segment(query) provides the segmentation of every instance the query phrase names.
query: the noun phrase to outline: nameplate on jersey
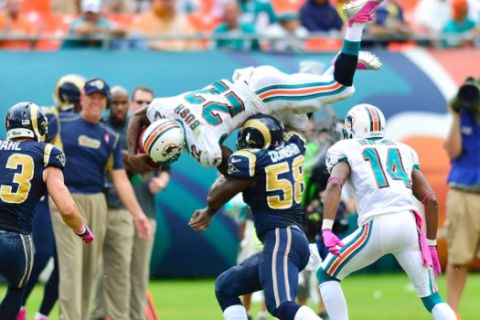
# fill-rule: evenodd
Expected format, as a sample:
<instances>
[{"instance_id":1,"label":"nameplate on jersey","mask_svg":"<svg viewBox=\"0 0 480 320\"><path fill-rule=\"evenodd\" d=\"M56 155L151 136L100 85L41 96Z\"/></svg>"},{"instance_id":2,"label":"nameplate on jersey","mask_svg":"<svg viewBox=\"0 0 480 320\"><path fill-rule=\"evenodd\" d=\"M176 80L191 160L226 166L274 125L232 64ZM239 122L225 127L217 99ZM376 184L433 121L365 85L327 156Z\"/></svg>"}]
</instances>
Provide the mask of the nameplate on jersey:
<instances>
[{"instance_id":1,"label":"nameplate on jersey","mask_svg":"<svg viewBox=\"0 0 480 320\"><path fill-rule=\"evenodd\" d=\"M192 131L194 131L201 123L195 116L188 108L181 104L177 106L174 110L175 113L181 117L186 125L189 126Z\"/></svg>"},{"instance_id":2,"label":"nameplate on jersey","mask_svg":"<svg viewBox=\"0 0 480 320\"><path fill-rule=\"evenodd\" d=\"M96 139L94 139L84 135L80 135L78 138L78 142L80 146L82 146L94 149L99 149L101 145L101 141Z\"/></svg>"},{"instance_id":3,"label":"nameplate on jersey","mask_svg":"<svg viewBox=\"0 0 480 320\"><path fill-rule=\"evenodd\" d=\"M1 140L0 146L0 150L13 150L17 151L21 150L19 142L10 141L6 140L2 141Z\"/></svg>"},{"instance_id":4,"label":"nameplate on jersey","mask_svg":"<svg viewBox=\"0 0 480 320\"><path fill-rule=\"evenodd\" d=\"M293 144L290 144L277 151L275 150L267 152L273 162L275 163L290 157L300 154L301 152L297 145Z\"/></svg>"}]
</instances>

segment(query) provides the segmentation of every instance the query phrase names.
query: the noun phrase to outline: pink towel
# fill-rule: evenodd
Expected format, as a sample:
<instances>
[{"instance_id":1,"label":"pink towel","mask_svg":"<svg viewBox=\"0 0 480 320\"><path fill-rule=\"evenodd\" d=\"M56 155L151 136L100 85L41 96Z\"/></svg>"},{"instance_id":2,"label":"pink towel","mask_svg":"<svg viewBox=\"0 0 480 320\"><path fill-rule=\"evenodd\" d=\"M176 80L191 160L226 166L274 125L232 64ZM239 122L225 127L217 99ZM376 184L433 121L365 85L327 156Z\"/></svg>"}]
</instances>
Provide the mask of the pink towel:
<instances>
[{"instance_id":1,"label":"pink towel","mask_svg":"<svg viewBox=\"0 0 480 320\"><path fill-rule=\"evenodd\" d=\"M412 209L413 214L414 214L417 226L417 231L419 240L419 244L422 256L423 264L425 266L433 266L432 258L431 257L428 246L425 233L422 227L423 221L423 220L421 216L417 211L413 210Z\"/></svg>"}]
</instances>

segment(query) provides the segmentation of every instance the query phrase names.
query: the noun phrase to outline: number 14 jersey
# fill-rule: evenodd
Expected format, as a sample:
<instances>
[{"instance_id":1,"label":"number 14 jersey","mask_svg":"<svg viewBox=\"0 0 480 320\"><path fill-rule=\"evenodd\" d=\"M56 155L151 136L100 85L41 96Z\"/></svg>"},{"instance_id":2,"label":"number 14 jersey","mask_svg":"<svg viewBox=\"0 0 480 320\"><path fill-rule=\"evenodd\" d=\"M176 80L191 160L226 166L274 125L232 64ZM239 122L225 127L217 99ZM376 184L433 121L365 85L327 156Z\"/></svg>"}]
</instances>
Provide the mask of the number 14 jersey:
<instances>
[{"instance_id":1,"label":"number 14 jersey","mask_svg":"<svg viewBox=\"0 0 480 320\"><path fill-rule=\"evenodd\" d=\"M348 139L337 142L327 150L326 164L330 172L336 164L347 161L351 170L350 180L355 191L359 225L377 215L417 209L414 202L411 186L412 171L419 168L419 162L417 154L410 146L387 139Z\"/></svg>"}]
</instances>

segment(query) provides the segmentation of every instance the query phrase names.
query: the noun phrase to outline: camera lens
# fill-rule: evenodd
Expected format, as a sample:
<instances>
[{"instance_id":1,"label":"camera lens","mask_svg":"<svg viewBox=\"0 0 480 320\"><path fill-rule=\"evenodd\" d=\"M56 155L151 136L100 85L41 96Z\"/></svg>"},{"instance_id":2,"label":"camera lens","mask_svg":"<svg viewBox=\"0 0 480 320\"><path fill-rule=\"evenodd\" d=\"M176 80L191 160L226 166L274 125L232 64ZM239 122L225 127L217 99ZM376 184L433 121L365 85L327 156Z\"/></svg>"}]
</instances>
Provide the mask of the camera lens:
<instances>
[{"instance_id":1,"label":"camera lens","mask_svg":"<svg viewBox=\"0 0 480 320\"><path fill-rule=\"evenodd\" d=\"M476 85L472 84L466 84L461 86L458 92L457 98L460 105L462 107L466 109L474 109L480 102L480 91L478 87Z\"/></svg>"}]
</instances>

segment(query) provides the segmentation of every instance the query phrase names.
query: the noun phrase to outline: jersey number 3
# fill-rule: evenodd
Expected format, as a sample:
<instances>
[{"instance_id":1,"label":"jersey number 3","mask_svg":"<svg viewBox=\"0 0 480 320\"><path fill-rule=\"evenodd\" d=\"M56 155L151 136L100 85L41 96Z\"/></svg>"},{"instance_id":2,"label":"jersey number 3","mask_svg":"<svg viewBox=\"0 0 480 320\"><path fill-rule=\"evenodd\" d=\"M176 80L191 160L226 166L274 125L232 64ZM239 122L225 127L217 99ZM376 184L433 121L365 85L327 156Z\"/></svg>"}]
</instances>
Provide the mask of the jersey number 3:
<instances>
[{"instance_id":1,"label":"jersey number 3","mask_svg":"<svg viewBox=\"0 0 480 320\"><path fill-rule=\"evenodd\" d=\"M9 185L0 185L0 197L3 202L10 203L22 203L27 199L31 186L30 180L33 178L34 172L34 161L30 156L21 154L12 154L8 159L6 164L6 168L15 170L21 167L20 172L14 174L13 179L13 183L17 185L16 191L13 191L13 186Z\"/></svg>"},{"instance_id":2,"label":"jersey number 3","mask_svg":"<svg viewBox=\"0 0 480 320\"><path fill-rule=\"evenodd\" d=\"M265 167L266 175L266 192L281 191L282 195L276 195L268 196L267 199L268 206L273 209L289 209L292 205L292 200L297 204L301 203L304 186L304 172L303 168L304 162L304 156L297 156L292 162L292 167L290 171L288 162L282 162L277 164L273 164ZM280 178L279 175L286 173L291 172L292 178Z\"/></svg>"}]
</instances>

